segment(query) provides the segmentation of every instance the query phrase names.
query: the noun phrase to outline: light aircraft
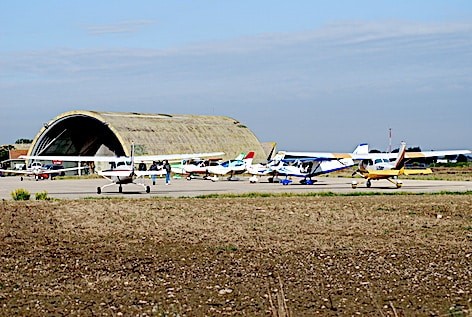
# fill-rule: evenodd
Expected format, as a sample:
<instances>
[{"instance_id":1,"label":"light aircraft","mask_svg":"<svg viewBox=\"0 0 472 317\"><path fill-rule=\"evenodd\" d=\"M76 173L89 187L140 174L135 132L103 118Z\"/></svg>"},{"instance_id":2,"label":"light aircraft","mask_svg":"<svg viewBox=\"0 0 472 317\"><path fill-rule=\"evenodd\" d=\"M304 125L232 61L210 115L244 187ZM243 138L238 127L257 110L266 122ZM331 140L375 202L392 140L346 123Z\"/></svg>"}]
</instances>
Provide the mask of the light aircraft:
<instances>
[{"instance_id":1,"label":"light aircraft","mask_svg":"<svg viewBox=\"0 0 472 317\"><path fill-rule=\"evenodd\" d=\"M299 183L310 185L316 182L311 178L319 175L329 173L354 166L353 156L364 154L368 152L368 144L359 144L352 153L338 153L316 152L297 152L279 151L276 156L283 157L278 164L274 164L270 166L274 175L278 175L285 176L285 178L279 181L284 185L288 185L293 181L288 177L299 177L303 179Z\"/></svg>"},{"instance_id":2,"label":"light aircraft","mask_svg":"<svg viewBox=\"0 0 472 317\"><path fill-rule=\"evenodd\" d=\"M213 166L207 166L206 169L210 179L213 181L217 181L219 180L218 176L230 175L226 180L236 180L233 175L239 174L243 174L246 170L247 167L251 165L255 155L255 152L251 151L244 155L243 153L238 157L236 159L232 160L225 161Z\"/></svg>"},{"instance_id":3,"label":"light aircraft","mask_svg":"<svg viewBox=\"0 0 472 317\"><path fill-rule=\"evenodd\" d=\"M0 169L0 172L7 173L17 174L21 175L19 180L24 181L24 176L33 177L36 181L49 178L52 180L54 175L61 175L67 171L74 171L85 168L83 167L63 168L56 168L56 166L59 167L59 165L44 165L40 162L35 161L30 164L25 170L20 170Z\"/></svg>"},{"instance_id":4,"label":"light aircraft","mask_svg":"<svg viewBox=\"0 0 472 317\"><path fill-rule=\"evenodd\" d=\"M172 165L172 171L176 174L185 175L188 181L198 177L199 174L206 180L209 176L208 172L207 170L208 166L214 166L219 164L223 160L220 158L210 158L206 159L198 158L191 158L193 159L183 160L179 163Z\"/></svg>"},{"instance_id":5,"label":"light aircraft","mask_svg":"<svg viewBox=\"0 0 472 317\"><path fill-rule=\"evenodd\" d=\"M78 162L109 162L113 167L109 169L96 172L101 176L110 181L110 183L101 187L97 187L97 194L101 194L104 188L114 185L119 185L118 191L122 193L122 185L127 184L135 184L141 186L145 189L146 193L150 193L150 186L144 184L144 182L137 182L138 179L144 179L145 176L160 175L162 171L140 171L135 168L135 161L143 162L162 161L166 160L170 161L188 159L195 157L205 157L220 156L224 154L223 152L184 154L155 155L137 156L134 155L134 145L132 145L130 157L95 156L21 156L25 159L46 160L56 160Z\"/></svg>"},{"instance_id":6,"label":"light aircraft","mask_svg":"<svg viewBox=\"0 0 472 317\"><path fill-rule=\"evenodd\" d=\"M358 168L352 175L358 175L364 178L367 187L371 187L372 183L370 182L373 180L385 179L391 182L399 189L402 185L402 181L398 180L398 176L405 175L414 175L431 174L432 172L431 168L419 169L408 169L404 167L405 161L409 159L431 157L438 157L451 155L468 154L472 152L468 150L427 151L417 152L406 152L406 143L402 142L398 153L369 153L364 155L356 156L355 159L360 160ZM354 181L351 184L353 189L357 188L360 182ZM396 161L391 162L392 158Z\"/></svg>"}]
</instances>

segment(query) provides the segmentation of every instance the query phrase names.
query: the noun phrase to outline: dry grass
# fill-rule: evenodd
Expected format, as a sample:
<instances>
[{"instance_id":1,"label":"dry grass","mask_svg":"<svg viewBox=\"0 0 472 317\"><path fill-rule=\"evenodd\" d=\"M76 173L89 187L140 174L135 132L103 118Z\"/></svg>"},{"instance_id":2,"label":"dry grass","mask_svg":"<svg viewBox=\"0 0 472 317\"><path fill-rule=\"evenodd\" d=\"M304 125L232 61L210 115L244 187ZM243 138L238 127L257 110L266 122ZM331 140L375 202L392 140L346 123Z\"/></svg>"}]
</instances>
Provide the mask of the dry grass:
<instances>
[{"instance_id":1,"label":"dry grass","mask_svg":"<svg viewBox=\"0 0 472 317\"><path fill-rule=\"evenodd\" d=\"M428 196L308 197L272 197L195 199L95 200L18 202L4 201L0 208L0 254L2 262L0 274L0 315L133 315L202 316L206 315L291 316L321 315L325 316L376 315L393 316L467 314L472 302L472 195L432 195Z\"/></svg>"}]
</instances>

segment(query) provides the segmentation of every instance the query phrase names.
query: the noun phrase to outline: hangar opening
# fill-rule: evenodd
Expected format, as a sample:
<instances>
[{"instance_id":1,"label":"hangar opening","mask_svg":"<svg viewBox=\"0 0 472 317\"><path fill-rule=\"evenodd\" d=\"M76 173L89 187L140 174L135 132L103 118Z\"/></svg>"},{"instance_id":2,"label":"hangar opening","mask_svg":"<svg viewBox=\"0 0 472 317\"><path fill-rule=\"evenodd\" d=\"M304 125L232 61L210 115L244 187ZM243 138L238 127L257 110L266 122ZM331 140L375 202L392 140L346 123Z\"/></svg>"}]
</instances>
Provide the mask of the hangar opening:
<instances>
[{"instance_id":1,"label":"hangar opening","mask_svg":"<svg viewBox=\"0 0 472 317\"><path fill-rule=\"evenodd\" d=\"M103 155L113 155L120 156L125 155L123 147L117 137L105 122L102 122L96 118L84 115L78 114L63 117L51 122L45 126L47 133L43 133L33 144L32 151L33 155L70 155L93 156L98 154Z\"/></svg>"}]
</instances>

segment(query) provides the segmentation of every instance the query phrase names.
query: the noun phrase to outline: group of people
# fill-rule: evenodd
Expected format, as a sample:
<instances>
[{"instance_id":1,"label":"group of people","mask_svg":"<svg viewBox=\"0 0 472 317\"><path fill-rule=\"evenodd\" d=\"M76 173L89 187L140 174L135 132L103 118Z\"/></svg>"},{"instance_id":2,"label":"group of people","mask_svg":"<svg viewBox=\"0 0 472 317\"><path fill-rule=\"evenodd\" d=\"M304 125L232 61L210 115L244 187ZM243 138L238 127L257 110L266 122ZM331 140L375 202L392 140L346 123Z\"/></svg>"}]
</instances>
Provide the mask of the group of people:
<instances>
[{"instance_id":1,"label":"group of people","mask_svg":"<svg viewBox=\"0 0 472 317\"><path fill-rule=\"evenodd\" d=\"M164 169L166 173L165 184L168 185L170 184L171 168L171 166L167 159L162 162L160 161L153 161L150 167L149 166L149 171L157 171L161 169ZM138 170L141 171L146 171L147 169L146 165L144 162L140 162L138 166ZM151 177L153 185L157 184L156 183L157 175L153 174L155 175L151 175Z\"/></svg>"}]
</instances>

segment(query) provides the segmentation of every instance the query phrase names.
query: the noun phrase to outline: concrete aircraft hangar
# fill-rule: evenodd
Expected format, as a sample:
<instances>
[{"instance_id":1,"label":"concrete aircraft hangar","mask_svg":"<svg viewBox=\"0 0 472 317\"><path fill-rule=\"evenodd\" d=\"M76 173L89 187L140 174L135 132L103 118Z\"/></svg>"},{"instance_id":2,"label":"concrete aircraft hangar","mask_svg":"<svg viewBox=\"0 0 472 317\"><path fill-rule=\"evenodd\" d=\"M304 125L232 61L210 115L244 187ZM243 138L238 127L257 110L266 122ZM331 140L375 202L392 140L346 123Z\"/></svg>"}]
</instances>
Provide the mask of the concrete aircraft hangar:
<instances>
[{"instance_id":1,"label":"concrete aircraft hangar","mask_svg":"<svg viewBox=\"0 0 472 317\"><path fill-rule=\"evenodd\" d=\"M76 155L91 156L100 155L127 156L131 155L131 143L135 143L135 155L140 155L212 152L221 151L226 153L223 159L232 159L242 152L255 151L256 155L255 161L265 161L276 143L262 144L247 126L232 118L224 116L184 115L107 112L87 111L78 110L62 113L53 119L42 128L34 139L28 155Z\"/></svg>"}]
</instances>

